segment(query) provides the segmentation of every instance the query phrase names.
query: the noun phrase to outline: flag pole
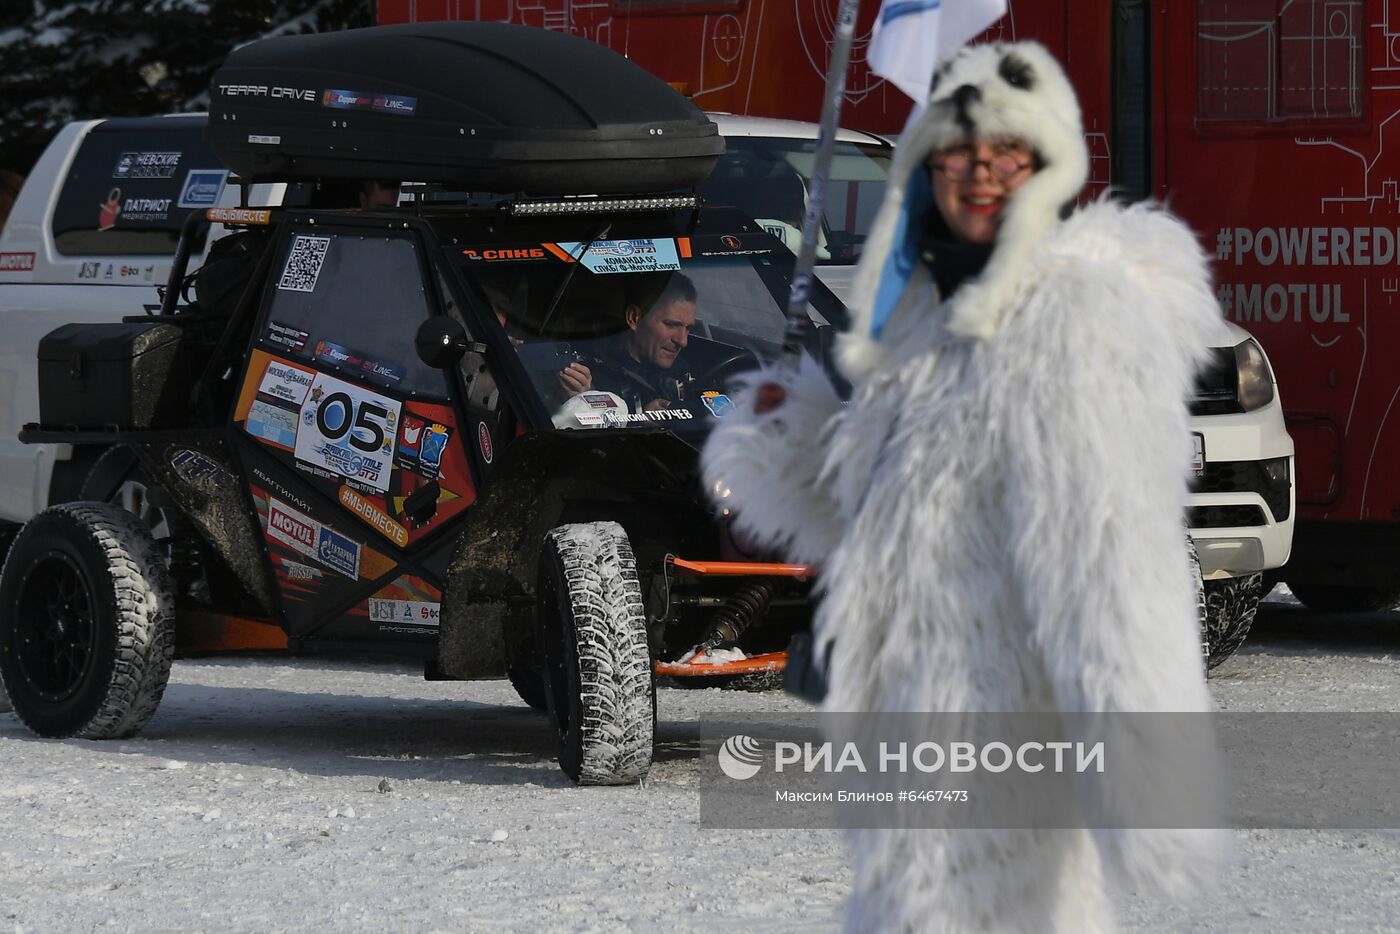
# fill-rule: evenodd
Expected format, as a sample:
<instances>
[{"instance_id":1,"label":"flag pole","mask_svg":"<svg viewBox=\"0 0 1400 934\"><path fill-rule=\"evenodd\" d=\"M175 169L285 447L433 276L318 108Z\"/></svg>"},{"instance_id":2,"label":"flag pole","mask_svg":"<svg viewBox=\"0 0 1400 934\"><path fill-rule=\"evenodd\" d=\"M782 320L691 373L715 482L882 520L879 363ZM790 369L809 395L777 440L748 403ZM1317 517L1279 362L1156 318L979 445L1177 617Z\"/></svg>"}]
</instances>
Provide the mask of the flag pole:
<instances>
[{"instance_id":1,"label":"flag pole","mask_svg":"<svg viewBox=\"0 0 1400 934\"><path fill-rule=\"evenodd\" d=\"M840 0L826 81L818 140L807 196L801 243L793 273L788 303L785 356L795 367L810 323L807 313L818 240L822 221L831 161L846 84L850 55L860 0Z\"/></svg>"}]
</instances>

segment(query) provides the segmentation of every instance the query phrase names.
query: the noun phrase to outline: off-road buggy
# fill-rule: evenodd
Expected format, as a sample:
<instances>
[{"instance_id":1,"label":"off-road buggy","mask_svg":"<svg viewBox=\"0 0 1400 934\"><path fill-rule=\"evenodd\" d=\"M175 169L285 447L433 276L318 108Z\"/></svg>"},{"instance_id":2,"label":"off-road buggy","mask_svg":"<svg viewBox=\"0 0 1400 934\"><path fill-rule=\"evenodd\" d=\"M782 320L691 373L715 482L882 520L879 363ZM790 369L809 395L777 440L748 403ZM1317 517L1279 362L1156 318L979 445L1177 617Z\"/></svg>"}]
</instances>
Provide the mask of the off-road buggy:
<instances>
[{"instance_id":1,"label":"off-road buggy","mask_svg":"<svg viewBox=\"0 0 1400 934\"><path fill-rule=\"evenodd\" d=\"M219 629L223 643L403 652L422 657L429 678L509 677L523 699L558 724L563 771L582 784L638 781L651 764L656 674L713 678L781 668L788 637L808 623L806 567L766 563L733 540L697 479L697 449L708 425L730 407L725 378L781 352L792 254L737 211L701 209L694 191L723 147L711 122L670 88L598 45L541 30L460 22L268 40L235 51L214 80L208 140L243 182L413 179L414 204L392 210L211 208L188 223L160 311L112 325L66 325L40 345L41 418L21 439L104 448L80 501L39 513L13 540L0 579L0 679L19 719L43 736L127 737L151 719L166 684L177 634ZM569 395L558 376L565 366L616 357L629 307L645 308L683 276L694 289L697 314L662 404L629 405L636 387L600 385ZM805 351L825 359L844 308L816 285ZM189 275L186 259L205 222L239 226ZM109 502L115 489L141 489L149 522Z\"/></svg>"}]
</instances>

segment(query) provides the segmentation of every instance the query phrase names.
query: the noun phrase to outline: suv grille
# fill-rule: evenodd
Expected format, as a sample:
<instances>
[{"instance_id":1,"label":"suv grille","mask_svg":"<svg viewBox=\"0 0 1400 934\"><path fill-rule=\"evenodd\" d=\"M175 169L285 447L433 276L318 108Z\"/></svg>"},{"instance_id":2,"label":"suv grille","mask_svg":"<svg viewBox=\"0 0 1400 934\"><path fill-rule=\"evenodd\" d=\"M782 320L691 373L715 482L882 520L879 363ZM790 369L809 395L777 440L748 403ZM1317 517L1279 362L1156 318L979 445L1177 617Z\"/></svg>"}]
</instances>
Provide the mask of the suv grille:
<instances>
[{"instance_id":1,"label":"suv grille","mask_svg":"<svg viewBox=\"0 0 1400 934\"><path fill-rule=\"evenodd\" d=\"M1197 377L1195 391L1189 407L1192 416L1231 414L1244 412L1238 400L1238 375L1234 348L1213 348L1209 359Z\"/></svg>"},{"instance_id":2,"label":"suv grille","mask_svg":"<svg viewBox=\"0 0 1400 934\"><path fill-rule=\"evenodd\" d=\"M1266 524L1263 512L1257 505L1226 505L1222 506L1193 507L1188 510L1188 524L1190 528L1224 528L1261 526Z\"/></svg>"},{"instance_id":3,"label":"suv grille","mask_svg":"<svg viewBox=\"0 0 1400 934\"><path fill-rule=\"evenodd\" d=\"M1262 461L1243 461L1239 462L1207 462L1203 477L1192 479L1191 492L1206 493L1228 493L1249 492L1259 494L1268 506L1276 522L1288 520L1290 512L1290 489L1288 483L1278 488L1269 482ZM1249 524L1264 524L1262 520Z\"/></svg>"}]
</instances>

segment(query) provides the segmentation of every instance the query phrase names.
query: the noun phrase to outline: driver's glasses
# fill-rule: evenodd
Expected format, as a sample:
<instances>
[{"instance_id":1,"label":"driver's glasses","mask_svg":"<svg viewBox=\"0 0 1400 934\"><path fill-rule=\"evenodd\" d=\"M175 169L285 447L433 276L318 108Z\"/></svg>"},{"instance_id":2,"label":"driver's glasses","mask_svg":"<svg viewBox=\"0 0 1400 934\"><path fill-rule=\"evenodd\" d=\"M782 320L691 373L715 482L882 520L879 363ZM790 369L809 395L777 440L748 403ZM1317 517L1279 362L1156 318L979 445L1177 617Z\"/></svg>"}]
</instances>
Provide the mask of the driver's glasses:
<instances>
[{"instance_id":1,"label":"driver's glasses","mask_svg":"<svg viewBox=\"0 0 1400 934\"><path fill-rule=\"evenodd\" d=\"M1032 165L1033 155L1022 143L1007 144L971 146L967 145L954 146L935 152L932 161L933 166L944 174L950 181L961 181L970 175L977 165L986 165L991 175L998 181L1005 183Z\"/></svg>"}]
</instances>

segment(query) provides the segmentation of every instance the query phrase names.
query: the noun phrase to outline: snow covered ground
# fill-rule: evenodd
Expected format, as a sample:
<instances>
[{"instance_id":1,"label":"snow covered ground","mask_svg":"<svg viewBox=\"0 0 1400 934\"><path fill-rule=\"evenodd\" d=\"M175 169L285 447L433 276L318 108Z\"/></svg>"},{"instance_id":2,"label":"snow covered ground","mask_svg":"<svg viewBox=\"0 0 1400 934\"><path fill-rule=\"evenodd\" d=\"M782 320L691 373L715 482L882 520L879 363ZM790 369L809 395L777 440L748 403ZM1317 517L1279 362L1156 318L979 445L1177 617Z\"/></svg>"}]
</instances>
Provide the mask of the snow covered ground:
<instances>
[{"instance_id":1,"label":"snow covered ground","mask_svg":"<svg viewBox=\"0 0 1400 934\"><path fill-rule=\"evenodd\" d=\"M697 752L696 714L802 709L783 695L663 689L656 765L644 787L574 789L556 768L548 724L517 702L506 683L425 683L417 669L395 662L267 658L178 661L167 697L149 729L136 741L104 742L34 740L9 714L0 714L0 931L150 930L769 931L833 931L849 876L836 832L699 830L696 822L698 777L713 761ZM1188 906L1126 898L1123 925L1129 931L1400 931L1400 832L1249 831L1240 833L1238 860L1214 896ZM1213 683L1221 707L1234 710L1400 710L1400 616L1326 617L1272 604L1242 654L1223 665Z\"/></svg>"}]
</instances>

